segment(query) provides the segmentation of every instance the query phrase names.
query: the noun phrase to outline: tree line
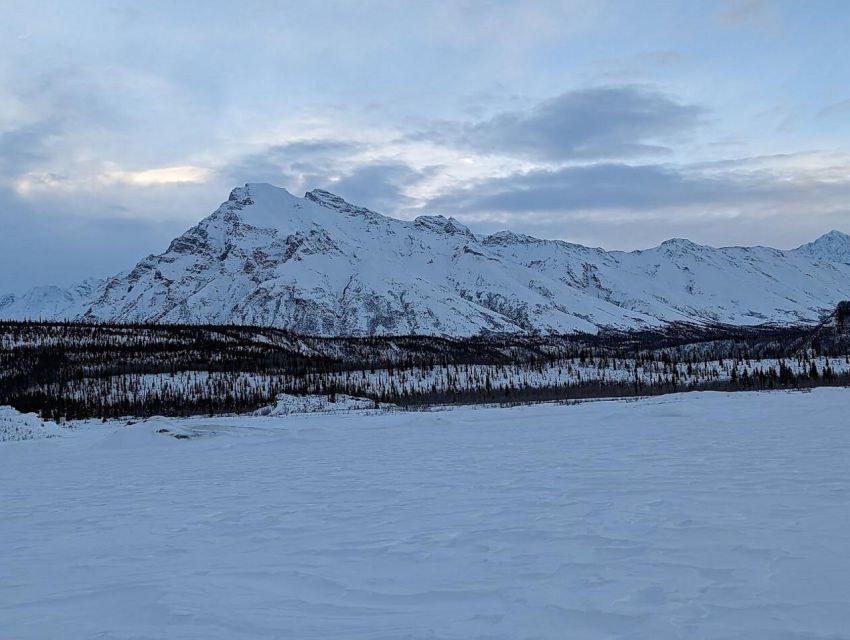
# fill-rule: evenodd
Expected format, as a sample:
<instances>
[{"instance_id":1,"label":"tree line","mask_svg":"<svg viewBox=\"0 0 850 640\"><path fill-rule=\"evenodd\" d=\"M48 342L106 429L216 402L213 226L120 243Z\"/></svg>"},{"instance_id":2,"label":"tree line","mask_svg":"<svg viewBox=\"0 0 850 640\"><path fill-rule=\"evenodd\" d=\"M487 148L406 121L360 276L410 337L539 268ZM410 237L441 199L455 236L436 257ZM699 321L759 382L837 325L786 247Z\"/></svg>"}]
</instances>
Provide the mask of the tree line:
<instances>
[{"instance_id":1,"label":"tree line","mask_svg":"<svg viewBox=\"0 0 850 640\"><path fill-rule=\"evenodd\" d=\"M409 408L433 404L583 399L593 397L623 397L702 389L725 390L760 390L848 384L850 371L848 332L850 303L843 303L817 327L741 327L676 324L657 329L627 332L609 330L594 334L554 335L483 335L466 338L419 336L320 337L299 335L281 329L245 326L0 321L0 402L54 420L132 416L239 413L270 405L281 394L353 395Z\"/></svg>"}]
</instances>

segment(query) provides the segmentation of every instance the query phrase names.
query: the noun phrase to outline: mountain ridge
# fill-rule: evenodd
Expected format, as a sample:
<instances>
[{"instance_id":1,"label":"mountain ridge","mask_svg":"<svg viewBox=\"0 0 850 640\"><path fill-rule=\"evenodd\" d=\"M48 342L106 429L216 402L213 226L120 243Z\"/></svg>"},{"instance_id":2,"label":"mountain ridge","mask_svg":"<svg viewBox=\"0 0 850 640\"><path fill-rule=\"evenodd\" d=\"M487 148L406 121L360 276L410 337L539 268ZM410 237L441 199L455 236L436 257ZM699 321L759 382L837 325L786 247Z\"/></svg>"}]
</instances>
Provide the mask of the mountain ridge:
<instances>
[{"instance_id":1,"label":"mountain ridge","mask_svg":"<svg viewBox=\"0 0 850 640\"><path fill-rule=\"evenodd\" d=\"M163 253L149 255L128 270L101 281L93 280L69 289L39 287L19 296L0 296L0 317L159 322L264 324L317 335L425 334L462 336L483 333L545 333L594 332L603 327L623 329L653 327L681 321L710 324L817 323L839 300L850 297L850 236L835 230L793 250L764 247L709 247L676 237L652 248L628 252L612 251L505 231L477 235L459 221L440 215L422 215L413 220L399 220L347 202L333 193L315 188L300 199L286 190L259 182L235 188L217 210L173 240Z\"/></svg>"}]
</instances>

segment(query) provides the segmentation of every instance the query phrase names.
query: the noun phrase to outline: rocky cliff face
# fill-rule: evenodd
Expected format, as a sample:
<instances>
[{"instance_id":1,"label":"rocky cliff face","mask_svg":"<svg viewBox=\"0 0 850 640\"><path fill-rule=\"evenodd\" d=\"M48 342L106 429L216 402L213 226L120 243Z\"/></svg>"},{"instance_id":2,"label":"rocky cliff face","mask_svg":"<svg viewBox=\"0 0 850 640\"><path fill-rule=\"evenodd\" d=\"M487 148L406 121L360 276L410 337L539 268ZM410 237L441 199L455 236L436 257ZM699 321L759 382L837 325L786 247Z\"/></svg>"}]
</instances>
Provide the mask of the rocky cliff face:
<instances>
[{"instance_id":1,"label":"rocky cliff face","mask_svg":"<svg viewBox=\"0 0 850 640\"><path fill-rule=\"evenodd\" d=\"M172 242L164 253L147 257L127 272L71 290L41 288L23 296L0 298L0 317L65 317L126 321L231 323L272 325L304 333L328 335L418 334L468 335L484 332L592 332L603 325L624 328L655 326L674 321L741 324L818 322L841 299L850 298L850 237L836 231L790 252L760 247L710 248L677 238L647 251L612 252L506 232L480 237L454 219L431 214L412 221L397 220L351 204L323 190L310 191L303 199L264 183L237 188L215 212Z\"/></svg>"}]
</instances>

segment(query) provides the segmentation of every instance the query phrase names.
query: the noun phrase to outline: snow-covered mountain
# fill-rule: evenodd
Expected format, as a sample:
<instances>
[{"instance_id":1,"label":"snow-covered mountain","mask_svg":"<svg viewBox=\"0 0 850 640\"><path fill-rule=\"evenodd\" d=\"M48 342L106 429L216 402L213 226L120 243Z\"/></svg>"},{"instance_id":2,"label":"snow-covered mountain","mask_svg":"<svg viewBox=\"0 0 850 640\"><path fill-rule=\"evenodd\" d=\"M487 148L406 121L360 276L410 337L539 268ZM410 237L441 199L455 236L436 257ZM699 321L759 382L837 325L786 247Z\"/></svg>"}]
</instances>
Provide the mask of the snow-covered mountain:
<instances>
[{"instance_id":1,"label":"snow-covered mountain","mask_svg":"<svg viewBox=\"0 0 850 640\"><path fill-rule=\"evenodd\" d=\"M100 283L87 283L70 290L39 288L24 295L0 297L0 318L76 318L129 321L263 324L322 335L417 334L467 335L482 332L549 332L594 331L603 326L626 328L653 326L675 321L740 324L783 323L815 323L840 300L850 298L850 236L835 231L789 252L763 247L712 248L676 238L646 251L612 252L506 232L479 236L451 217L423 216L411 221L397 220L351 204L326 191L314 190L301 198L265 183L236 188L217 210L171 243L164 253L147 257L130 270Z\"/></svg>"},{"instance_id":2,"label":"snow-covered mountain","mask_svg":"<svg viewBox=\"0 0 850 640\"><path fill-rule=\"evenodd\" d=\"M106 281L96 278L90 278L68 288L51 285L33 287L21 295L9 294L0 296L0 317L8 319L40 319L47 320L59 318L70 318L79 313L97 290Z\"/></svg>"}]
</instances>

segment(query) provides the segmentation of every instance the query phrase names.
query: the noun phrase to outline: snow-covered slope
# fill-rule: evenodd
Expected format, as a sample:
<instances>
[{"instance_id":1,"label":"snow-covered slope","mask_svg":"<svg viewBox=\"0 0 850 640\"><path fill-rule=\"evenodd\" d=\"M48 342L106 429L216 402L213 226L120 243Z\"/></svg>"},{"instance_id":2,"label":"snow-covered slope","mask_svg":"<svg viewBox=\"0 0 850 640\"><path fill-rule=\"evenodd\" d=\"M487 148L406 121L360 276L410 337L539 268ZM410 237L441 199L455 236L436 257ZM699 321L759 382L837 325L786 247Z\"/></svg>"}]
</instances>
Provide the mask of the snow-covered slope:
<instances>
[{"instance_id":1,"label":"snow-covered slope","mask_svg":"<svg viewBox=\"0 0 850 640\"><path fill-rule=\"evenodd\" d=\"M0 296L0 317L8 319L51 319L73 317L91 298L95 292L105 281L101 279L91 278L68 288L51 285L35 287L20 295L10 294Z\"/></svg>"},{"instance_id":2,"label":"snow-covered slope","mask_svg":"<svg viewBox=\"0 0 850 640\"><path fill-rule=\"evenodd\" d=\"M736 247L714 248L695 244L685 239L671 239L652 249L632 252L610 252L554 241L546 241L506 234L497 234L484 239L484 243L502 258L548 273L554 273L583 290L622 307L641 312L666 321L698 321L746 325L768 323L814 323L850 293L850 236L834 231L791 252L764 247Z\"/></svg>"},{"instance_id":3,"label":"snow-covered slope","mask_svg":"<svg viewBox=\"0 0 850 640\"><path fill-rule=\"evenodd\" d=\"M172 242L166 252L146 258L129 271L109 279L86 296L54 294L69 304L44 303L33 293L0 304L0 317L66 317L126 321L235 323L281 326L305 333L333 335L410 334L468 335L483 332L552 332L593 331L605 325L626 328L652 326L674 321L718 322L740 324L817 322L822 314L850 295L850 237L836 231L790 252L760 247L711 248L676 239L648 251L608 252L559 241L547 241L507 232L480 237L452 218L425 215L413 221L397 220L351 204L328 192L315 190L300 198L268 184L250 184L234 190L218 210Z\"/></svg>"}]
</instances>

